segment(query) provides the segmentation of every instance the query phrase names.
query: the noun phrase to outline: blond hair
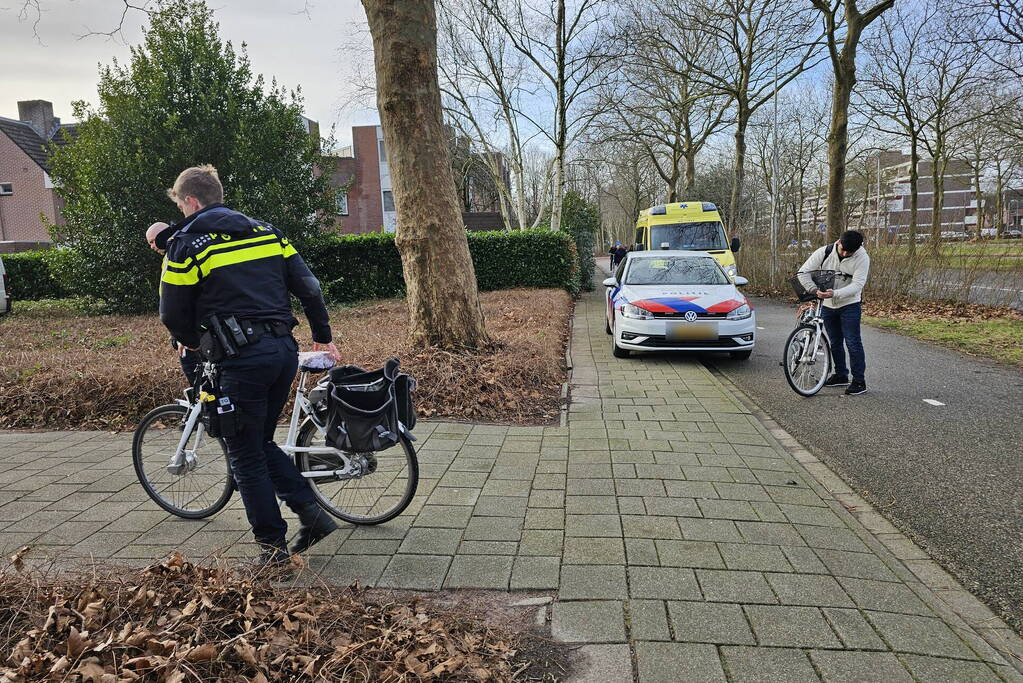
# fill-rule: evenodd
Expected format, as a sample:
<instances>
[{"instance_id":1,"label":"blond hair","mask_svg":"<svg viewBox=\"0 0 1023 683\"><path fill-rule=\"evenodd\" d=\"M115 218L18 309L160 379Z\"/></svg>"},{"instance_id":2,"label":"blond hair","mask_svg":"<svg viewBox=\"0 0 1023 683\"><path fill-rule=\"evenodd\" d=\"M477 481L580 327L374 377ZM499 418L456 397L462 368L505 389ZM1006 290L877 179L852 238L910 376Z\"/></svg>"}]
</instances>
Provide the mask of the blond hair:
<instances>
[{"instance_id":1,"label":"blond hair","mask_svg":"<svg viewBox=\"0 0 1023 683\"><path fill-rule=\"evenodd\" d=\"M223 187L219 179L218 173L215 167L209 164L186 168L179 174L172 188L167 190L168 196L172 199L183 199L187 196L192 196L204 206L223 202Z\"/></svg>"}]
</instances>

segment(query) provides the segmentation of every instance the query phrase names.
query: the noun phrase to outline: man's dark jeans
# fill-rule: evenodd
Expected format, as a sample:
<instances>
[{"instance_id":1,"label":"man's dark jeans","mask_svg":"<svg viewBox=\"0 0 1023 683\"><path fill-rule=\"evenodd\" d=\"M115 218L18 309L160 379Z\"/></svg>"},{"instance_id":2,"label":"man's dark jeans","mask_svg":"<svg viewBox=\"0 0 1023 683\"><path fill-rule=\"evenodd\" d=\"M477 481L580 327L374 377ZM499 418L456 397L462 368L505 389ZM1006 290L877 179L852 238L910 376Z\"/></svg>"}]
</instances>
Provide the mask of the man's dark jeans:
<instances>
[{"instance_id":1,"label":"man's dark jeans","mask_svg":"<svg viewBox=\"0 0 1023 683\"><path fill-rule=\"evenodd\" d=\"M860 327L862 307L860 301L835 309L822 306L822 315L825 328L829 338L835 373L847 377L849 373L846 363L846 350L843 345L848 348L849 360L853 380L865 381L865 355L861 339Z\"/></svg>"},{"instance_id":2,"label":"man's dark jeans","mask_svg":"<svg viewBox=\"0 0 1023 683\"><path fill-rule=\"evenodd\" d=\"M275 496L280 497L294 511L315 502L311 487L292 462L273 441L278 419L290 396L291 385L297 371L297 344L292 337L275 337L266 335L256 343L242 348L238 357L224 360L219 364L221 392L229 396L241 411L241 431L237 436L225 439L228 449L228 456L256 542L284 549L287 530Z\"/></svg>"}]
</instances>

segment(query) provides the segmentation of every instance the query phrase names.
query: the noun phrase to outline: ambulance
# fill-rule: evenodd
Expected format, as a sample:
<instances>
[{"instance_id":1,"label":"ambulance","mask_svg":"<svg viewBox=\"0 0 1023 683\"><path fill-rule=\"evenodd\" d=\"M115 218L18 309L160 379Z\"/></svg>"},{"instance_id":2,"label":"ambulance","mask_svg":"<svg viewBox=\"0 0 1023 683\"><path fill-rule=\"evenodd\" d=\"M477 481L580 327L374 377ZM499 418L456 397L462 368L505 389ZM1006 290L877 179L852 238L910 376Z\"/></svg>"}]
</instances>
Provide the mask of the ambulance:
<instances>
[{"instance_id":1,"label":"ambulance","mask_svg":"<svg viewBox=\"0 0 1023 683\"><path fill-rule=\"evenodd\" d=\"M632 251L653 250L677 250L706 252L712 255L733 282L738 274L734 254L740 247L740 241L737 236L728 241L719 211L714 203L691 201L658 205L641 212L636 223L636 231Z\"/></svg>"}]
</instances>

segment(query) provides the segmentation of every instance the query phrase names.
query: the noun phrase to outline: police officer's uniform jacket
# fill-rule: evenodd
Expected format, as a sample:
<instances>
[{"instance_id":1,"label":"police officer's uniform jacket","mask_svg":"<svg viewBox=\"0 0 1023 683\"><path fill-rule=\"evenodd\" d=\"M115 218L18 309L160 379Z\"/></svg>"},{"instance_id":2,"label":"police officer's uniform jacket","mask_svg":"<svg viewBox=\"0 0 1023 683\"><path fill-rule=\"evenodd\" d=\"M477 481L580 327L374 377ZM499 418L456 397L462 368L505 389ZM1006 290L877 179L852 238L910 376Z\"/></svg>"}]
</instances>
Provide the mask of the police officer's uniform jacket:
<instances>
[{"instance_id":1,"label":"police officer's uniform jacket","mask_svg":"<svg viewBox=\"0 0 1023 683\"><path fill-rule=\"evenodd\" d=\"M173 236L167 243L167 254L161 280L160 319L177 340L190 348L198 348L200 341L201 327L211 315L234 315L237 319L286 324L289 330L299 323L292 314L289 292L300 300L311 327L313 341L328 344L332 339L327 313L318 282L295 249L278 229L219 204L214 204L204 208L174 226Z\"/></svg>"}]
</instances>

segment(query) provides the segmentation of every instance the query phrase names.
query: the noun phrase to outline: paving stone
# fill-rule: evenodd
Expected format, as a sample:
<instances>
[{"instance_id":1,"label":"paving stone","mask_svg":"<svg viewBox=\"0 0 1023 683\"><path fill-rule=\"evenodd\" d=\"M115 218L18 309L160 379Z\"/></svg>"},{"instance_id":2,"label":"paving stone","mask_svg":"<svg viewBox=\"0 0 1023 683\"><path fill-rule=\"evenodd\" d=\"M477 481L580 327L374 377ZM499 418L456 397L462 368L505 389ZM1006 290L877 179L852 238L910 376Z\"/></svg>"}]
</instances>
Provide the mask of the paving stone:
<instances>
[{"instance_id":1,"label":"paving stone","mask_svg":"<svg viewBox=\"0 0 1023 683\"><path fill-rule=\"evenodd\" d=\"M441 477L438 485L442 487L477 488L481 488L488 478L488 474L484 472L461 471L449 470Z\"/></svg>"},{"instance_id":2,"label":"paving stone","mask_svg":"<svg viewBox=\"0 0 1023 683\"><path fill-rule=\"evenodd\" d=\"M622 536L621 521L619 515L598 515L594 514L580 515L568 514L566 517L565 532L567 536L602 537Z\"/></svg>"},{"instance_id":3,"label":"paving stone","mask_svg":"<svg viewBox=\"0 0 1023 683\"><path fill-rule=\"evenodd\" d=\"M780 681L787 683L816 683L820 680L806 655L801 650L791 649L742 647L738 646L728 646L720 648L731 680L737 683L774 683Z\"/></svg>"},{"instance_id":4,"label":"paving stone","mask_svg":"<svg viewBox=\"0 0 1023 683\"><path fill-rule=\"evenodd\" d=\"M519 547L519 554L533 556L561 556L562 548L564 541L564 532L557 530L523 530Z\"/></svg>"},{"instance_id":5,"label":"paving stone","mask_svg":"<svg viewBox=\"0 0 1023 683\"><path fill-rule=\"evenodd\" d=\"M515 542L501 541L463 541L458 545L457 554L464 555L476 554L483 555L517 555L519 544Z\"/></svg>"},{"instance_id":6,"label":"paving stone","mask_svg":"<svg viewBox=\"0 0 1023 683\"><path fill-rule=\"evenodd\" d=\"M744 541L748 543L784 546L806 546L805 542L794 525L782 523L739 521L736 525L743 537Z\"/></svg>"},{"instance_id":7,"label":"paving stone","mask_svg":"<svg viewBox=\"0 0 1023 683\"><path fill-rule=\"evenodd\" d=\"M668 625L665 601L659 600L630 600L627 605L629 617L629 632L631 640L653 640L668 641L672 639Z\"/></svg>"},{"instance_id":8,"label":"paving stone","mask_svg":"<svg viewBox=\"0 0 1023 683\"><path fill-rule=\"evenodd\" d=\"M758 521L759 517L748 501L734 500L698 499L697 503L704 518L739 520L751 520Z\"/></svg>"},{"instance_id":9,"label":"paving stone","mask_svg":"<svg viewBox=\"0 0 1023 683\"><path fill-rule=\"evenodd\" d=\"M833 577L821 575L791 574L779 574L769 573L764 575L782 604L791 605L817 606L854 607L854 603Z\"/></svg>"},{"instance_id":10,"label":"paving stone","mask_svg":"<svg viewBox=\"0 0 1023 683\"><path fill-rule=\"evenodd\" d=\"M538 490L534 488L531 492L528 501L528 506L532 508L556 508L562 511L565 509L565 492L558 490Z\"/></svg>"},{"instance_id":11,"label":"paving stone","mask_svg":"<svg viewBox=\"0 0 1023 683\"><path fill-rule=\"evenodd\" d=\"M620 479L615 481L616 491L618 496L637 496L662 497L666 496L664 485L660 479Z\"/></svg>"},{"instance_id":12,"label":"paving stone","mask_svg":"<svg viewBox=\"0 0 1023 683\"><path fill-rule=\"evenodd\" d=\"M635 647L640 683L677 683L681 681L699 681L703 683L722 682L726 680L716 648L712 645L652 642L638 642Z\"/></svg>"},{"instance_id":13,"label":"paving stone","mask_svg":"<svg viewBox=\"0 0 1023 683\"><path fill-rule=\"evenodd\" d=\"M671 567L656 567L638 566L628 568L629 578L629 592L632 598L648 598L682 600L698 600L703 598L692 569Z\"/></svg>"},{"instance_id":14,"label":"paving stone","mask_svg":"<svg viewBox=\"0 0 1023 683\"><path fill-rule=\"evenodd\" d=\"M489 496L514 496L528 498L531 488L531 482L527 480L505 480L489 479L482 489L482 495Z\"/></svg>"},{"instance_id":15,"label":"paving stone","mask_svg":"<svg viewBox=\"0 0 1023 683\"><path fill-rule=\"evenodd\" d=\"M727 520L721 520L686 518L678 518L678 523L684 539L700 541L731 542L741 542L742 539L734 522Z\"/></svg>"},{"instance_id":16,"label":"paving stone","mask_svg":"<svg viewBox=\"0 0 1023 683\"><path fill-rule=\"evenodd\" d=\"M473 515L480 516L515 517L524 518L527 508L528 498L516 496L480 496L473 510Z\"/></svg>"},{"instance_id":17,"label":"paving stone","mask_svg":"<svg viewBox=\"0 0 1023 683\"><path fill-rule=\"evenodd\" d=\"M604 479L569 479L566 489L574 494L584 496L615 496L615 491L614 480L609 478Z\"/></svg>"},{"instance_id":18,"label":"paving stone","mask_svg":"<svg viewBox=\"0 0 1023 683\"><path fill-rule=\"evenodd\" d=\"M726 644L755 644L755 640L740 606L735 604L695 602L668 602L668 609L676 639L681 641Z\"/></svg>"},{"instance_id":19,"label":"paving stone","mask_svg":"<svg viewBox=\"0 0 1023 683\"><path fill-rule=\"evenodd\" d=\"M514 559L513 569L510 586L511 590L524 589L557 589L560 584L561 561L559 557L539 557L520 556Z\"/></svg>"},{"instance_id":20,"label":"paving stone","mask_svg":"<svg viewBox=\"0 0 1023 683\"><path fill-rule=\"evenodd\" d=\"M630 515L622 515L623 536L631 538L681 539L682 537L677 520L673 517L666 517Z\"/></svg>"},{"instance_id":21,"label":"paving stone","mask_svg":"<svg viewBox=\"0 0 1023 683\"><path fill-rule=\"evenodd\" d=\"M888 649L876 632L860 611L853 609L847 609L826 607L821 610L847 648L854 649L875 649L884 650Z\"/></svg>"},{"instance_id":22,"label":"paving stone","mask_svg":"<svg viewBox=\"0 0 1023 683\"><path fill-rule=\"evenodd\" d=\"M871 553L859 553L835 550L817 549L816 554L833 575L846 577L872 579L884 581L894 581L898 579L885 564L875 555Z\"/></svg>"},{"instance_id":23,"label":"paving stone","mask_svg":"<svg viewBox=\"0 0 1023 683\"><path fill-rule=\"evenodd\" d=\"M627 564L632 565L651 565L655 566L659 565L658 555L654 540L650 539L642 539L626 538L625 541Z\"/></svg>"},{"instance_id":24,"label":"paving stone","mask_svg":"<svg viewBox=\"0 0 1023 683\"><path fill-rule=\"evenodd\" d=\"M387 556L351 556L343 555L335 558L319 570L322 575L331 578L336 584L347 585L357 582L362 585L376 585L380 577L391 558Z\"/></svg>"},{"instance_id":25,"label":"paving stone","mask_svg":"<svg viewBox=\"0 0 1023 683\"><path fill-rule=\"evenodd\" d=\"M564 564L621 565L626 564L624 545L621 538L595 538L569 537L565 539L564 552Z\"/></svg>"},{"instance_id":26,"label":"paving stone","mask_svg":"<svg viewBox=\"0 0 1023 683\"><path fill-rule=\"evenodd\" d=\"M953 680L957 683L997 683L1001 680L986 664L979 662L973 662L915 655L900 655L900 659L920 683L942 683Z\"/></svg>"},{"instance_id":27,"label":"paving stone","mask_svg":"<svg viewBox=\"0 0 1023 683\"><path fill-rule=\"evenodd\" d=\"M425 505L420 511L413 522L414 526L432 527L455 528L461 529L465 527L473 513L473 507L467 506Z\"/></svg>"},{"instance_id":28,"label":"paving stone","mask_svg":"<svg viewBox=\"0 0 1023 683\"><path fill-rule=\"evenodd\" d=\"M776 546L747 544L718 543L718 548L728 569L784 572L791 571L791 567L780 548Z\"/></svg>"},{"instance_id":29,"label":"paving stone","mask_svg":"<svg viewBox=\"0 0 1023 683\"><path fill-rule=\"evenodd\" d=\"M575 652L580 661L574 664L566 683L589 683L593 681L599 681L603 683L632 683L633 678L631 654L628 645L588 645L578 648Z\"/></svg>"},{"instance_id":30,"label":"paving stone","mask_svg":"<svg viewBox=\"0 0 1023 683\"><path fill-rule=\"evenodd\" d=\"M397 552L408 554L444 555L454 555L461 540L462 530L458 529L424 528L413 527L400 545Z\"/></svg>"},{"instance_id":31,"label":"paving stone","mask_svg":"<svg viewBox=\"0 0 1023 683\"><path fill-rule=\"evenodd\" d=\"M724 563L716 545L710 542L665 540L656 540L657 556L662 566L721 569L725 567Z\"/></svg>"},{"instance_id":32,"label":"paving stone","mask_svg":"<svg viewBox=\"0 0 1023 683\"><path fill-rule=\"evenodd\" d=\"M474 505L480 495L480 489L468 487L461 488L453 487L436 487L427 500L427 505Z\"/></svg>"},{"instance_id":33,"label":"paving stone","mask_svg":"<svg viewBox=\"0 0 1023 683\"><path fill-rule=\"evenodd\" d=\"M643 500L643 512L651 515L700 517L701 513L694 499L684 498L648 497ZM626 514L626 510L621 510L622 514Z\"/></svg>"},{"instance_id":34,"label":"paving stone","mask_svg":"<svg viewBox=\"0 0 1023 683\"><path fill-rule=\"evenodd\" d=\"M744 608L760 644L765 645L788 647L807 647L830 648L842 647L840 642L817 608L768 605L748 605Z\"/></svg>"},{"instance_id":35,"label":"paving stone","mask_svg":"<svg viewBox=\"0 0 1023 683\"><path fill-rule=\"evenodd\" d=\"M911 614L926 616L935 616L933 611L906 585L898 583L875 581L860 579L840 578L839 581L858 606L863 609Z\"/></svg>"},{"instance_id":36,"label":"paving stone","mask_svg":"<svg viewBox=\"0 0 1023 683\"><path fill-rule=\"evenodd\" d=\"M380 587L426 590L440 590L452 559L450 556L412 555L399 555L395 554L390 560L376 584Z\"/></svg>"},{"instance_id":37,"label":"paving stone","mask_svg":"<svg viewBox=\"0 0 1023 683\"><path fill-rule=\"evenodd\" d=\"M812 506L785 504L778 505L790 522L797 524L826 526L844 528L845 524L834 512L827 508Z\"/></svg>"},{"instance_id":38,"label":"paving stone","mask_svg":"<svg viewBox=\"0 0 1023 683\"><path fill-rule=\"evenodd\" d=\"M870 552L870 550L854 532L847 528L831 528L818 526L796 525L798 530L808 545L817 548L858 552Z\"/></svg>"},{"instance_id":39,"label":"paving stone","mask_svg":"<svg viewBox=\"0 0 1023 683\"><path fill-rule=\"evenodd\" d=\"M886 652L813 651L809 654L817 669L821 672L822 680L826 683L911 683L912 679L900 663L894 654Z\"/></svg>"},{"instance_id":40,"label":"paving stone","mask_svg":"<svg viewBox=\"0 0 1023 683\"><path fill-rule=\"evenodd\" d=\"M565 515L563 509L551 508L529 508L526 513L524 528L531 529L552 529L559 530L564 529L565 523Z\"/></svg>"},{"instance_id":41,"label":"paving stone","mask_svg":"<svg viewBox=\"0 0 1023 683\"><path fill-rule=\"evenodd\" d=\"M341 544L339 551L341 555L392 555L398 551L401 541L394 539L355 539L349 538Z\"/></svg>"},{"instance_id":42,"label":"paving stone","mask_svg":"<svg viewBox=\"0 0 1023 683\"><path fill-rule=\"evenodd\" d=\"M470 520L464 532L463 540L519 541L522 531L523 520L517 518L495 517L477 517L473 516Z\"/></svg>"},{"instance_id":43,"label":"paving stone","mask_svg":"<svg viewBox=\"0 0 1023 683\"><path fill-rule=\"evenodd\" d=\"M444 583L446 588L471 588L505 590L508 588L514 558L509 556L463 555L456 555L453 560Z\"/></svg>"},{"instance_id":44,"label":"paving stone","mask_svg":"<svg viewBox=\"0 0 1023 683\"><path fill-rule=\"evenodd\" d=\"M788 561L796 572L805 573L828 573L828 570L811 548L807 547L792 547L782 546L782 551Z\"/></svg>"},{"instance_id":45,"label":"paving stone","mask_svg":"<svg viewBox=\"0 0 1023 683\"><path fill-rule=\"evenodd\" d=\"M773 593L763 575L757 572L726 571L712 570L696 570L696 575L705 598L710 601L725 602L778 604L778 600Z\"/></svg>"},{"instance_id":46,"label":"paving stone","mask_svg":"<svg viewBox=\"0 0 1023 683\"><path fill-rule=\"evenodd\" d=\"M606 496L596 495L592 496L568 495L566 498L566 512L571 515L586 514L611 514L613 515L618 513L618 502L615 496Z\"/></svg>"},{"instance_id":47,"label":"paving stone","mask_svg":"<svg viewBox=\"0 0 1023 683\"><path fill-rule=\"evenodd\" d=\"M619 601L577 601L569 602L559 601L552 606L552 637L563 642L618 643L626 643L623 603Z\"/></svg>"},{"instance_id":48,"label":"paving stone","mask_svg":"<svg viewBox=\"0 0 1023 683\"><path fill-rule=\"evenodd\" d=\"M564 600L587 599L624 599L628 597L629 590L626 581L626 572L624 566L614 565L564 565L561 571L560 598Z\"/></svg>"},{"instance_id":49,"label":"paving stone","mask_svg":"<svg viewBox=\"0 0 1023 683\"><path fill-rule=\"evenodd\" d=\"M872 611L866 613L868 619L886 642L896 651L910 653L957 657L967 659L976 659L976 655L961 641L945 623L938 619L917 616L885 613Z\"/></svg>"}]
</instances>

